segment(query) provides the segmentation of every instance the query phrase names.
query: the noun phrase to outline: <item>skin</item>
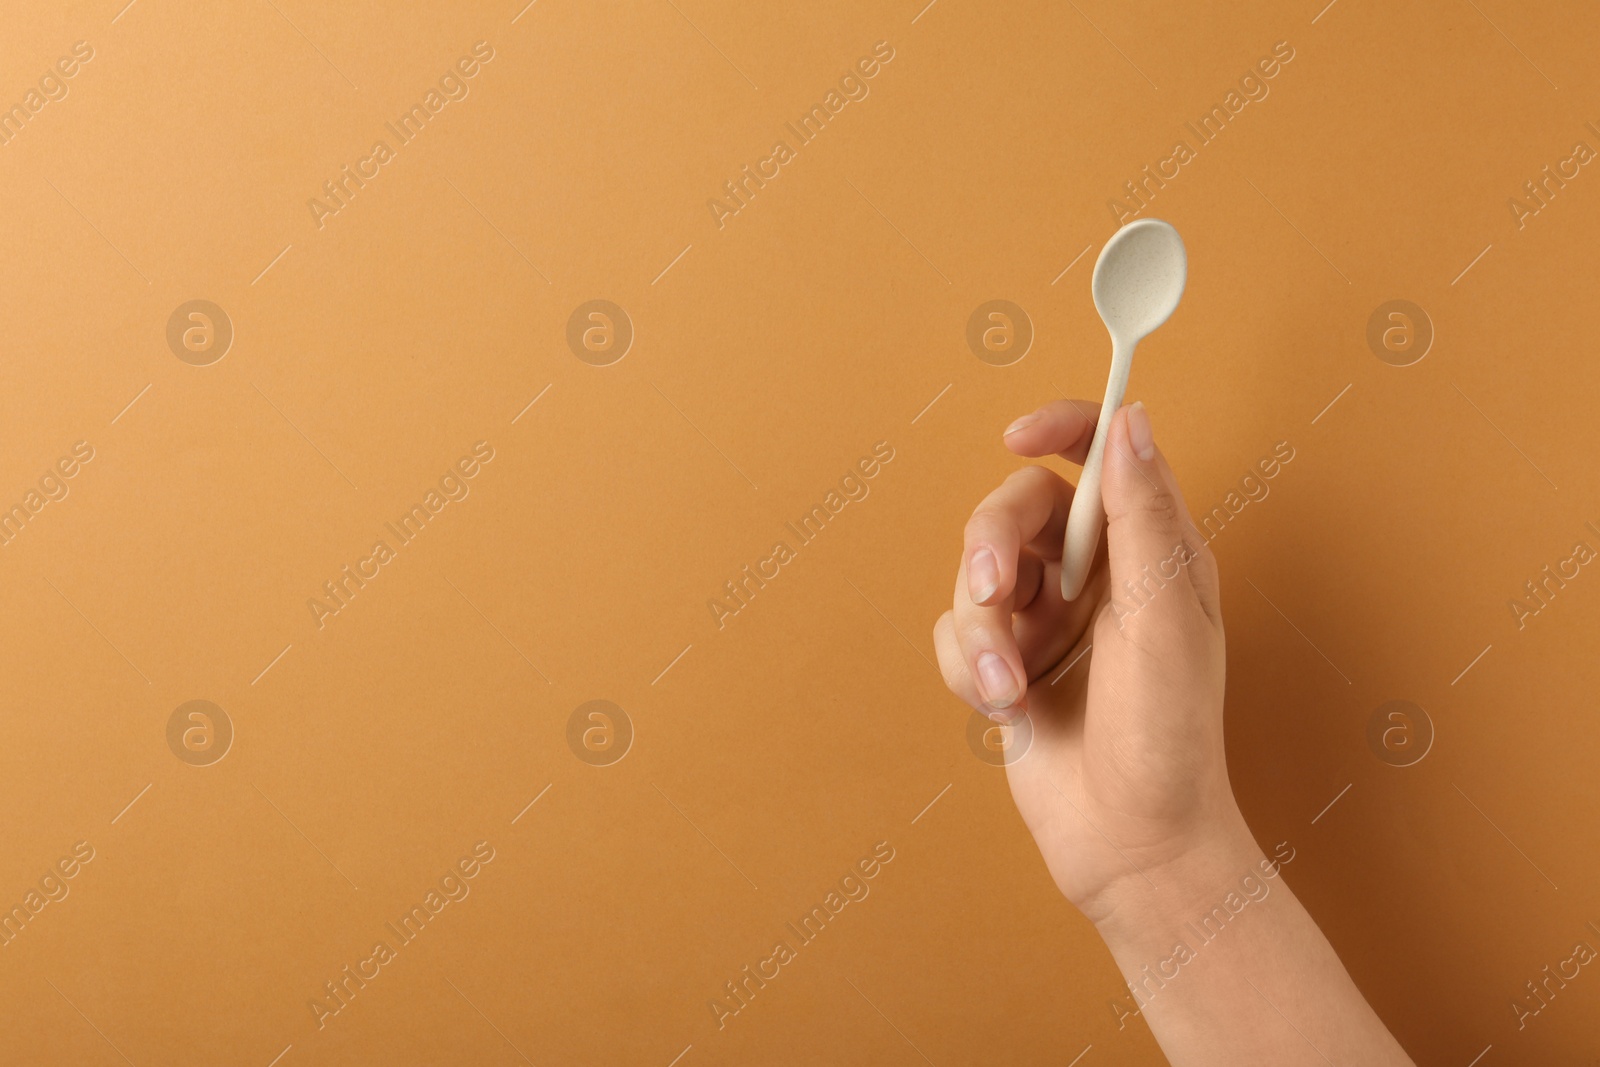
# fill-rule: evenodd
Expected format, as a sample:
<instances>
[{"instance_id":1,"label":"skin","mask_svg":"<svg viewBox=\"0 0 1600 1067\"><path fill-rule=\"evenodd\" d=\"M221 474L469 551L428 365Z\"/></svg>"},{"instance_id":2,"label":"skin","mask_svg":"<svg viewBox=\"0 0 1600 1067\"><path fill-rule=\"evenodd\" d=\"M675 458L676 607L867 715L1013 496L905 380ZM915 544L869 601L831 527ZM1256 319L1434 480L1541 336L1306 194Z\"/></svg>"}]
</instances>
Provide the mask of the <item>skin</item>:
<instances>
[{"instance_id":1,"label":"skin","mask_svg":"<svg viewBox=\"0 0 1600 1067\"><path fill-rule=\"evenodd\" d=\"M1142 1016L1173 1065L1242 1063L1403 1065L1412 1063L1356 988L1330 945L1278 872L1294 855L1287 841L1266 858L1239 812L1228 777L1223 738L1225 650L1217 561L1192 523L1173 473L1155 443L1148 413L1137 403L1114 413L1101 488L1108 527L1085 590L1073 603L1060 599L1061 544L1074 488L1045 466L1020 468L979 504L967 524L952 606L935 624L935 644L946 685L973 708L1002 723L1027 719L1033 736L1025 756L1006 766L1013 798L1060 891L1095 925L1133 990L1114 1008L1122 1025ZM1003 437L1007 448L1021 457L1056 456L1081 465L1093 435L1098 404L1059 400L1015 421ZM1212 913L1222 916L1204 931L1195 925Z\"/></svg>"}]
</instances>

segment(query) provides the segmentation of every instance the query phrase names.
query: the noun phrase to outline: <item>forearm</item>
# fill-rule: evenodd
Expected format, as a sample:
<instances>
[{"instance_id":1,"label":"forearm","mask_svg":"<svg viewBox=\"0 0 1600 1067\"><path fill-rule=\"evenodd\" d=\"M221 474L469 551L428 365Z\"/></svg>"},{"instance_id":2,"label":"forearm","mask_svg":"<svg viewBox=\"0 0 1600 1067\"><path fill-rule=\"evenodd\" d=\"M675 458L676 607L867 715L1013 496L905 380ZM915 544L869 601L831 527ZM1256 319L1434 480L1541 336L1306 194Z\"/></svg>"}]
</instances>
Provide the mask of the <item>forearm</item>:
<instances>
[{"instance_id":1,"label":"forearm","mask_svg":"<svg viewBox=\"0 0 1600 1067\"><path fill-rule=\"evenodd\" d=\"M1096 922L1130 988L1117 1012L1125 1024L1133 1014L1142 1015L1174 1067L1239 1063L1405 1065L1412 1063L1364 999L1323 934L1277 872L1281 862L1294 856L1286 845L1265 856L1241 823L1220 835L1217 843L1180 862L1122 881Z\"/></svg>"}]
</instances>

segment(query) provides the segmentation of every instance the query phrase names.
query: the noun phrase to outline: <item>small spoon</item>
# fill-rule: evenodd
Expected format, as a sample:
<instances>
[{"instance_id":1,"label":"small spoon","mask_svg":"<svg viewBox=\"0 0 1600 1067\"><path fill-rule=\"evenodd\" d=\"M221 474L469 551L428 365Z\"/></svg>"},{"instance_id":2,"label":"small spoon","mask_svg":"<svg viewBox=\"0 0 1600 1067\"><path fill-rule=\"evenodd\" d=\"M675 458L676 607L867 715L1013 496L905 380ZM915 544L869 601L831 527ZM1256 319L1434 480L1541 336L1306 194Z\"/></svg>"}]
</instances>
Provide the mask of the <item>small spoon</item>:
<instances>
[{"instance_id":1,"label":"small spoon","mask_svg":"<svg viewBox=\"0 0 1600 1067\"><path fill-rule=\"evenodd\" d=\"M1186 251L1176 230L1168 222L1141 218L1122 227L1108 241L1097 258L1092 283L1094 303L1111 336L1113 347L1112 363L1098 423L1069 512L1064 541L1061 575L1062 598L1071 602L1081 593L1097 548L1105 516L1101 492L1103 458L1111 419L1121 404L1129 379L1133 355L1138 342L1163 324L1178 306L1185 286L1187 269Z\"/></svg>"}]
</instances>

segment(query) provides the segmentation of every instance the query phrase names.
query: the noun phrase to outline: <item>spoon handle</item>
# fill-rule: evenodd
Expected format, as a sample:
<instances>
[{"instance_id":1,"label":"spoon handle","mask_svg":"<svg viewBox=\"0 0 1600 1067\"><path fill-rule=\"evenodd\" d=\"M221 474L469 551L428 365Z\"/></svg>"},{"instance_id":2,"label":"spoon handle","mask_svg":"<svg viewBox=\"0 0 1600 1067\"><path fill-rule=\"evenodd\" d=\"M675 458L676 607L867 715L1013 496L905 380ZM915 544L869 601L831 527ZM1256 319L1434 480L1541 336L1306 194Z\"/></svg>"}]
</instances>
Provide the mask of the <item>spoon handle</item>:
<instances>
[{"instance_id":1,"label":"spoon handle","mask_svg":"<svg viewBox=\"0 0 1600 1067\"><path fill-rule=\"evenodd\" d=\"M1097 550L1105 517L1101 490L1103 459L1112 416L1121 405L1130 376L1132 359L1136 343L1113 338L1113 358L1104 398L1093 438L1070 508L1065 532L1061 570L1062 597L1068 601L1075 600L1082 591Z\"/></svg>"}]
</instances>

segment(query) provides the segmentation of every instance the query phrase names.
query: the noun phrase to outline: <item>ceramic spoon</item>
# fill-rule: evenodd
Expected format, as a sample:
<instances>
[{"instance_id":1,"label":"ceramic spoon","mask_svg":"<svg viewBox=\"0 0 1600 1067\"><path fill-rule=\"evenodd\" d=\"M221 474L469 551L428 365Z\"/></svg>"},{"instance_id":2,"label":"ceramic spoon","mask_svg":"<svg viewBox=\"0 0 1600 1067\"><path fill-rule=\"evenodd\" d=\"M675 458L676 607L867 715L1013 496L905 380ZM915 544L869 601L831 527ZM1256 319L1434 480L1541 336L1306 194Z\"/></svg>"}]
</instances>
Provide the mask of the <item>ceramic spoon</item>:
<instances>
[{"instance_id":1,"label":"ceramic spoon","mask_svg":"<svg viewBox=\"0 0 1600 1067\"><path fill-rule=\"evenodd\" d=\"M1120 228L1101 250L1094 269L1092 287L1095 305L1112 338L1113 356L1101 412L1070 510L1065 534L1061 572L1062 597L1071 602L1081 593L1097 549L1105 516L1101 492L1103 457L1112 416L1122 403L1137 343L1164 323L1178 305L1185 286L1187 267L1186 252L1177 231L1167 222L1143 218Z\"/></svg>"}]
</instances>

